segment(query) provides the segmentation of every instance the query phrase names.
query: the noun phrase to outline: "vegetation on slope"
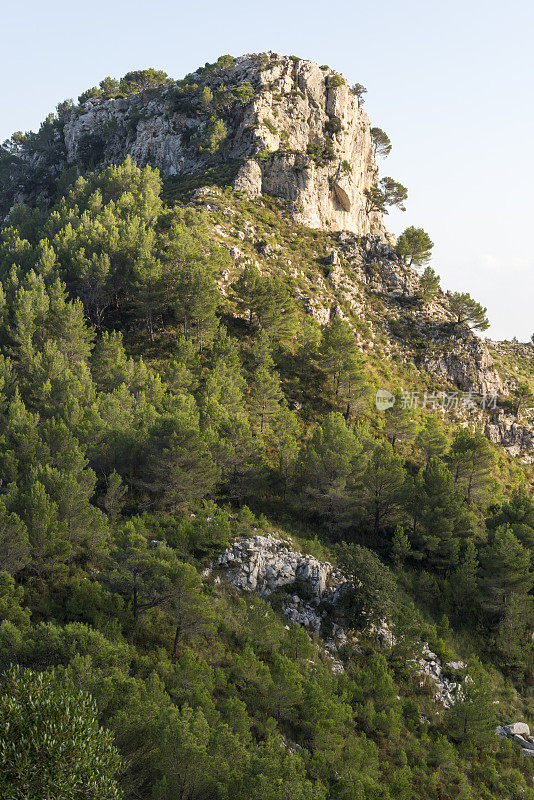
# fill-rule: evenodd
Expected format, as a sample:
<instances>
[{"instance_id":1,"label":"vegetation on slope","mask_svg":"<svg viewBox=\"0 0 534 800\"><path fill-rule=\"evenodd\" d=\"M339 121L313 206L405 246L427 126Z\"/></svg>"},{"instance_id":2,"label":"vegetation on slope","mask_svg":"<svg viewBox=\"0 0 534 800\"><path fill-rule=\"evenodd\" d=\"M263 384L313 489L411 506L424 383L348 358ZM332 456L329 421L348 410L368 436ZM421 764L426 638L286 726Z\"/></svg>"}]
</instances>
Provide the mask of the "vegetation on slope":
<instances>
[{"instance_id":1,"label":"vegetation on slope","mask_svg":"<svg viewBox=\"0 0 534 800\"><path fill-rule=\"evenodd\" d=\"M0 718L17 709L17 726L2 725L0 744L5 797L62 796L238 800L416 798L533 798L531 763L494 735L495 723L533 712L527 692L534 675L531 610L534 508L526 471L509 463L480 433L441 424L436 415L395 405L383 414L371 402L386 373L392 390L417 370L362 353L351 325L339 315L322 327L298 311L287 263L274 258L270 272L233 263L210 217L193 206L164 206L157 172L127 163L75 181L51 211L15 209L1 235L0 661L4 669L14 662L30 671L7 671L0 685ZM334 559L358 543L360 576L373 581L377 605L386 601L396 625L397 645L382 652L360 618L360 640L341 651L344 672L336 675L320 641L285 623L267 601L243 596L201 572L237 535L281 527L323 557ZM446 661L457 654L466 660L473 683L448 714L432 701L413 664L423 638ZM324 271L316 250L327 254L332 240L311 230L299 241L275 205L254 206L237 200L232 225L246 231L251 210L295 251L294 261L309 270L306 288ZM22 710L35 694L52 708L73 707L75 729L36 726ZM56 742L46 785L35 786L35 741ZM89 753L103 780L91 788L83 779ZM74 737L89 737L91 751L79 754L65 745Z\"/></svg>"}]
</instances>

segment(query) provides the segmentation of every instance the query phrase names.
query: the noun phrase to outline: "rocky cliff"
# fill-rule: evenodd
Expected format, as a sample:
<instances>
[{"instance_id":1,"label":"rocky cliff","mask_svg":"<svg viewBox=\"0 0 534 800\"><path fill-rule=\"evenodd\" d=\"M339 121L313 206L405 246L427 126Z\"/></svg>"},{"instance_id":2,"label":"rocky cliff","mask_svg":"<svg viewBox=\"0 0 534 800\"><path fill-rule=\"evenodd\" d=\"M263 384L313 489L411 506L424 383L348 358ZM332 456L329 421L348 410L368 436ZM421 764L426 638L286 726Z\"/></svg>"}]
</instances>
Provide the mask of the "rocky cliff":
<instances>
[{"instance_id":1,"label":"rocky cliff","mask_svg":"<svg viewBox=\"0 0 534 800\"><path fill-rule=\"evenodd\" d=\"M76 166L80 171L122 161L128 154L140 165L158 166L164 178L192 177L224 167L225 179L250 197L265 193L289 201L296 219L309 227L332 230L349 230L358 234L385 233L379 212L366 212L364 192L376 183L377 175L368 116L342 76L313 62L266 52L234 59L227 57L188 76L183 80L166 87L106 101L92 99L63 113L51 164L38 152L24 153L27 164L31 164L34 176L44 170L50 176L59 175L64 168ZM25 188L12 179L8 186L14 202L25 199Z\"/></svg>"}]
</instances>

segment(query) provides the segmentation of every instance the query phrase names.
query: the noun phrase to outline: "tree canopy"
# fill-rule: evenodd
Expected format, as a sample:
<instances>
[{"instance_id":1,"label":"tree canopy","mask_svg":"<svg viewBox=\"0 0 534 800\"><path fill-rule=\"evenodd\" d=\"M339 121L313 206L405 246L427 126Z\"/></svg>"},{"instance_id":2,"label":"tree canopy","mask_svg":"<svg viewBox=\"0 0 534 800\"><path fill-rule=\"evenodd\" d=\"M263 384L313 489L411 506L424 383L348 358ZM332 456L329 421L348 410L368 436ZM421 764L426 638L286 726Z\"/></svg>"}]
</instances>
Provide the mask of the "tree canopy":
<instances>
[{"instance_id":1,"label":"tree canopy","mask_svg":"<svg viewBox=\"0 0 534 800\"><path fill-rule=\"evenodd\" d=\"M456 318L456 324L467 324L472 328L484 331L489 327L489 321L487 315L487 309L477 302L467 293L461 293L457 292L452 294L450 301L450 309L452 313Z\"/></svg>"},{"instance_id":2,"label":"tree canopy","mask_svg":"<svg viewBox=\"0 0 534 800\"><path fill-rule=\"evenodd\" d=\"M396 248L397 253L404 262L409 266L422 267L427 264L431 257L431 252L434 245L429 236L423 229L410 226L404 230L398 238Z\"/></svg>"}]
</instances>

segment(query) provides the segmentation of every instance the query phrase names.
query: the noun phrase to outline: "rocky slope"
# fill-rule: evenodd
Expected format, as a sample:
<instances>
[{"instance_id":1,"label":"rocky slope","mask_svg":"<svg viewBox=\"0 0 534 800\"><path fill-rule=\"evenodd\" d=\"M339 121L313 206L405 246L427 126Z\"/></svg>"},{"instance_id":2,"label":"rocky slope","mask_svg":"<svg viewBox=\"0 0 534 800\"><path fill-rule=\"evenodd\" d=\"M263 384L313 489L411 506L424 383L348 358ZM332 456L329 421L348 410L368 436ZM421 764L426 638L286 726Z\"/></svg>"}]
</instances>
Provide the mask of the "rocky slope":
<instances>
[{"instance_id":1,"label":"rocky slope","mask_svg":"<svg viewBox=\"0 0 534 800\"><path fill-rule=\"evenodd\" d=\"M377 175L368 117L344 78L328 68L311 62L270 52L225 60L197 71L172 86L107 101L91 100L64 112L58 130L54 163L46 163L38 152L25 153L23 157L36 175L42 169L55 176L72 165L82 170L122 161L128 154L140 165L158 166L164 178L196 175L225 165L227 180L233 176L234 187L252 197L264 192L291 202L295 218L304 224L326 230L350 230L362 236L372 231L385 235L380 213L366 213L364 192L376 183ZM21 202L28 192L16 182L13 169L11 181L3 181L13 202Z\"/></svg>"},{"instance_id":2,"label":"rocky slope","mask_svg":"<svg viewBox=\"0 0 534 800\"><path fill-rule=\"evenodd\" d=\"M481 427L490 440L503 446L510 455L528 463L534 463L534 419L530 411L518 418L502 402L519 383L534 373L534 347L523 345L524 374L515 373L516 358L504 345L485 341L466 325L456 325L450 310L450 294L440 290L430 304L421 301L419 272L403 264L392 245L378 236L359 237L348 231L318 234L309 228L296 225L284 206L265 196L251 201L236 200L235 195L216 187L203 187L193 194L191 203L206 211L219 245L229 251L233 264L220 276L219 284L227 313L236 317L241 313L235 303L232 285L246 265L254 264L262 274L283 277L302 310L323 325L337 315L350 321L360 348L377 373L384 376L384 386L388 385L388 374L393 366L406 393L415 393L415 402L442 413L447 420L471 427ZM494 410L491 406L497 395L500 403ZM502 359L503 348L509 357L508 362ZM481 408L485 397L488 407Z\"/></svg>"},{"instance_id":3,"label":"rocky slope","mask_svg":"<svg viewBox=\"0 0 534 800\"><path fill-rule=\"evenodd\" d=\"M328 562L318 560L314 556L293 550L287 541L269 534L239 539L217 559L214 566L220 570L224 579L240 590L254 592L267 597L277 592L282 594L282 609L291 623L300 625L323 641L331 655L333 670L339 673L343 668L341 663L335 656L337 650L349 640L357 643L357 633L344 627L337 608L343 593L357 580L359 576L348 576ZM456 693L461 685L461 680L451 680L448 675L466 668L463 662L449 662L445 669L437 655L430 650L427 643L423 641L420 655L414 663L414 668L419 675L422 686L426 682L435 701L447 708L454 704ZM395 637L387 620L380 625L370 627L370 632L375 636L382 646L389 647L395 643Z\"/></svg>"},{"instance_id":4,"label":"rocky slope","mask_svg":"<svg viewBox=\"0 0 534 800\"><path fill-rule=\"evenodd\" d=\"M378 179L368 118L343 76L312 62L268 52L234 59L225 57L168 86L110 100L92 99L63 111L48 132L30 137L24 146L0 158L0 208L7 210L16 202L52 199L56 182L65 170L75 173L122 161L126 157L158 167L165 180L167 197L196 203L207 211L220 245L230 251L235 267L218 281L224 297L231 298L231 285L245 264L254 262L262 273L284 275L302 309L323 324L337 314L351 321L361 349L385 363L395 361L418 368L417 384L403 386L409 392L423 388L431 394L451 390L469 394L506 396L517 384L516 359L524 361L529 375L534 374L531 346L523 345L513 354L497 343L487 344L465 325L454 325L447 293L440 291L430 305L421 302L418 273L399 261L378 212L365 213L365 193ZM461 406L456 416L463 424L481 424L490 440L502 444L511 455L534 463L534 421L526 415L519 421L503 407L488 415ZM305 241L311 228L324 231L299 259L298 244ZM257 224L273 199L279 205L267 224ZM213 186L233 185L234 194ZM241 211L248 201L248 216Z\"/></svg>"}]
</instances>

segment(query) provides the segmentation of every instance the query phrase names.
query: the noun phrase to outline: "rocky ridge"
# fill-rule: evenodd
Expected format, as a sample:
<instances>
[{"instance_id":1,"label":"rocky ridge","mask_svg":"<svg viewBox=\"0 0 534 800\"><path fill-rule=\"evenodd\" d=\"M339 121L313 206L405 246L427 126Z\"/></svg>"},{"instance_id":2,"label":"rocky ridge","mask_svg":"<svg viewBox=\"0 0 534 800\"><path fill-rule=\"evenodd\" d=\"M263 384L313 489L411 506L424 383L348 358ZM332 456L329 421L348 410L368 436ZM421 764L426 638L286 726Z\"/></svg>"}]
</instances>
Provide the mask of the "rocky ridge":
<instances>
[{"instance_id":1,"label":"rocky ridge","mask_svg":"<svg viewBox=\"0 0 534 800\"><path fill-rule=\"evenodd\" d=\"M35 176L44 170L48 179L58 176L64 168L75 167L80 171L120 162L128 155L139 164L158 167L163 178L186 178L225 166L227 183L233 181L234 188L252 198L265 193L290 202L296 221L319 229L352 231L362 236L373 232L386 236L380 213L366 209L365 191L376 184L377 176L370 122L344 77L329 68L317 66L314 62L270 52L220 60L191 74L171 86L104 101L94 98L64 112L57 130L52 163L37 152L22 155ZM25 190L12 181L3 188L11 193L13 202L25 201Z\"/></svg>"},{"instance_id":2,"label":"rocky ridge","mask_svg":"<svg viewBox=\"0 0 534 800\"><path fill-rule=\"evenodd\" d=\"M308 262L296 258L294 244L299 238L299 230L286 220L284 214L271 212L272 220L265 210L265 200L257 199L252 207L269 220L268 227L240 218L232 200L216 187L203 187L195 192L191 202L213 214L215 232L220 245L229 251L234 265L219 278L220 293L231 301L233 283L247 264L254 264L263 275L285 275L295 297L304 312L323 324L338 315L353 324L355 337L362 350L384 361L401 361L418 367L418 384L426 383L429 395L445 391L457 395L456 404L448 406L444 412L451 421L472 428L481 428L492 442L500 445L512 456L528 464L534 462L534 421L525 414L520 421L504 407L480 409L476 407L485 395L490 402L494 395L505 398L517 383L509 370L498 370L492 354L502 350L504 343L486 342L467 326L455 324L449 306L449 293L439 290L431 303L423 307L419 292L420 274L399 259L392 244L376 236L359 237L348 231L326 234L311 257L317 265L311 274ZM534 348L529 345L518 345L522 353L534 354ZM403 388L409 393L414 387L408 383ZM235 307L230 305L230 313L240 315ZM300 228L300 235L305 238L307 229ZM326 244L327 255L318 255ZM468 394L464 402L460 394Z\"/></svg>"}]
</instances>

